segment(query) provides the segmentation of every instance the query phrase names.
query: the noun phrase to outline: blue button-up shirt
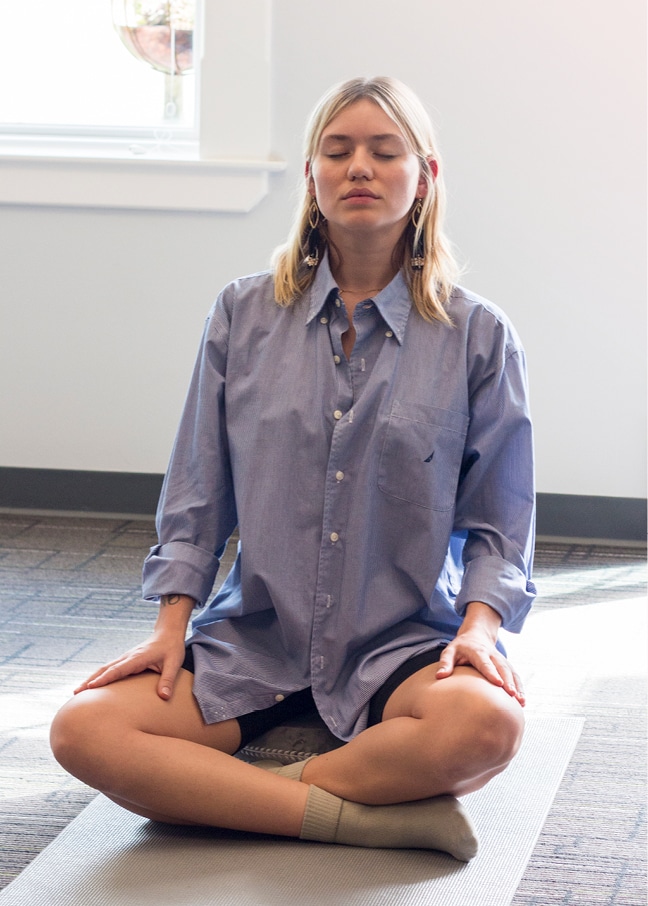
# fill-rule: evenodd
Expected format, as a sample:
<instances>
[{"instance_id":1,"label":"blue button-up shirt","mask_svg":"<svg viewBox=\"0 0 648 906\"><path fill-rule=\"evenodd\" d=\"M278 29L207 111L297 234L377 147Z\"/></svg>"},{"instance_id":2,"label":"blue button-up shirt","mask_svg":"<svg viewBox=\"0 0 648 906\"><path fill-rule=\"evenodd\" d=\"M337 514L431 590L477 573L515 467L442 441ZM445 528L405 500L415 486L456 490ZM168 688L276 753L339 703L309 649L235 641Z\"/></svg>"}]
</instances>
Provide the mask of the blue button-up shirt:
<instances>
[{"instance_id":1,"label":"blue button-up shirt","mask_svg":"<svg viewBox=\"0 0 648 906\"><path fill-rule=\"evenodd\" d=\"M458 287L448 308L454 326L423 320L415 310L401 273L373 299L357 305L353 317L357 337L349 361L341 348L349 318L325 259L309 291L290 309L275 304L271 274L265 272L237 280L224 289L210 312L156 516L159 540L144 565L144 596L152 600L165 593L187 593L203 605L209 598L225 543L238 525L240 541L236 563L215 598L195 617L192 634L196 669L194 691L207 723L271 706L280 697L310 686L321 716L335 735L347 740L365 728L369 699L403 661L454 637L470 601L482 601L498 611L505 629L519 632L535 594L530 578L533 543L534 505L532 437L523 351L514 329L499 308Z\"/></svg>"}]
</instances>

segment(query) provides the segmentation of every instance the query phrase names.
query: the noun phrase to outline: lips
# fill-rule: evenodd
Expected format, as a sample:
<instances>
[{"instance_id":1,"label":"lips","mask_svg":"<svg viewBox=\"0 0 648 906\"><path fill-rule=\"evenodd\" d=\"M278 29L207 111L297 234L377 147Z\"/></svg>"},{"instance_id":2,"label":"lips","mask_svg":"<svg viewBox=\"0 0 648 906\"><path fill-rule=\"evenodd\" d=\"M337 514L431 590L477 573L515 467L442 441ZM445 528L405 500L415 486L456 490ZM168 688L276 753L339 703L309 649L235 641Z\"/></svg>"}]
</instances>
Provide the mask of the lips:
<instances>
[{"instance_id":1,"label":"lips","mask_svg":"<svg viewBox=\"0 0 648 906\"><path fill-rule=\"evenodd\" d=\"M359 189L354 189L347 193L342 197L345 199L358 197L379 198L376 194L367 189L357 188Z\"/></svg>"}]
</instances>

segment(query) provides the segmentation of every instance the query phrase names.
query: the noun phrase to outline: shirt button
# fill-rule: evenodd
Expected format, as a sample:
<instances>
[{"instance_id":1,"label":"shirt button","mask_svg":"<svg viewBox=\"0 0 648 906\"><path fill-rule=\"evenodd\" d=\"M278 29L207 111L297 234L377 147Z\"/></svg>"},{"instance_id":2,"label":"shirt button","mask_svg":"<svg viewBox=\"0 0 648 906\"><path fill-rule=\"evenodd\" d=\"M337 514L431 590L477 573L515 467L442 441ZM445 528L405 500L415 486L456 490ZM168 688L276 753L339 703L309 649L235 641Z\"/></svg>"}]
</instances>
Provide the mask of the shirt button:
<instances>
[{"instance_id":1,"label":"shirt button","mask_svg":"<svg viewBox=\"0 0 648 906\"><path fill-rule=\"evenodd\" d=\"M344 416L343 415L342 411L338 409L333 412L334 419L338 420L342 418Z\"/></svg>"},{"instance_id":2,"label":"shirt button","mask_svg":"<svg viewBox=\"0 0 648 906\"><path fill-rule=\"evenodd\" d=\"M338 533L334 532L333 531L330 535L330 541L334 543L338 541L339 537Z\"/></svg>"},{"instance_id":3,"label":"shirt button","mask_svg":"<svg viewBox=\"0 0 648 906\"><path fill-rule=\"evenodd\" d=\"M335 304L338 309L341 305L341 301L339 297L335 299Z\"/></svg>"},{"instance_id":4,"label":"shirt button","mask_svg":"<svg viewBox=\"0 0 648 906\"><path fill-rule=\"evenodd\" d=\"M283 701L285 697L283 694L277 694L275 697L275 701L278 702L278 703Z\"/></svg>"},{"instance_id":5,"label":"shirt button","mask_svg":"<svg viewBox=\"0 0 648 906\"><path fill-rule=\"evenodd\" d=\"M393 337L393 333L391 330L387 330L385 334L386 337Z\"/></svg>"},{"instance_id":6,"label":"shirt button","mask_svg":"<svg viewBox=\"0 0 648 906\"><path fill-rule=\"evenodd\" d=\"M335 364L339 364L341 360L339 355L334 355L334 360Z\"/></svg>"},{"instance_id":7,"label":"shirt button","mask_svg":"<svg viewBox=\"0 0 648 906\"><path fill-rule=\"evenodd\" d=\"M343 480L344 476L344 472L340 470L341 471L337 471L335 476L337 480L338 481L339 481Z\"/></svg>"},{"instance_id":8,"label":"shirt button","mask_svg":"<svg viewBox=\"0 0 648 906\"><path fill-rule=\"evenodd\" d=\"M329 323L328 322L328 318L326 317L321 317L320 319L320 323L325 324Z\"/></svg>"}]
</instances>

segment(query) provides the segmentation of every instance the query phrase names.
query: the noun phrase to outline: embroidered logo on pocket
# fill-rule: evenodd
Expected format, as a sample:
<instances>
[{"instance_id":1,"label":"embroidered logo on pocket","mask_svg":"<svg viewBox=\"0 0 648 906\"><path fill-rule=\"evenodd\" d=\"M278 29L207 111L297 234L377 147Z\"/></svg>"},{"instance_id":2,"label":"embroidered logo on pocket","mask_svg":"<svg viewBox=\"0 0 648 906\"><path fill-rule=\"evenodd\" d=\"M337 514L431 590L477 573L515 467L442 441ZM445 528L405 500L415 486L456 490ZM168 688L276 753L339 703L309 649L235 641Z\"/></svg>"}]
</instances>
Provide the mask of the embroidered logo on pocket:
<instances>
[{"instance_id":1,"label":"embroidered logo on pocket","mask_svg":"<svg viewBox=\"0 0 648 906\"><path fill-rule=\"evenodd\" d=\"M413 402L393 401L380 461L378 476L378 486L384 494L424 508L446 512L454 506L459 473L469 418L461 412L436 408Z\"/></svg>"}]
</instances>

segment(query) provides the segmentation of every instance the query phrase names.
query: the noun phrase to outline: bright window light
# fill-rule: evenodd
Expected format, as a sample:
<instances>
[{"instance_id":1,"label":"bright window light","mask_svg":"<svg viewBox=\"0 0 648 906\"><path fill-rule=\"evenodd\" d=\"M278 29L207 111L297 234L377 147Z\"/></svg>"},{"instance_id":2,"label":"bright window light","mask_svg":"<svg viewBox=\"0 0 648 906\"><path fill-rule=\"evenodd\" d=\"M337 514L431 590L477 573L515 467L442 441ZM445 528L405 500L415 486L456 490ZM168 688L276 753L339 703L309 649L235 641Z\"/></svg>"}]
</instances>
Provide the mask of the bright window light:
<instances>
[{"instance_id":1,"label":"bright window light","mask_svg":"<svg viewBox=\"0 0 648 906\"><path fill-rule=\"evenodd\" d=\"M196 78L193 71L192 45L196 47L194 0L115 0L111 7L111 0L33 0L29 3L13 0L3 5L3 49L0 58L0 84L11 87L0 93L0 128L3 132L89 134L147 134L156 138L170 131L185 138L196 137ZM175 72L165 73L164 43L175 51ZM164 25L164 14L175 8L177 30Z\"/></svg>"},{"instance_id":2,"label":"bright window light","mask_svg":"<svg viewBox=\"0 0 648 906\"><path fill-rule=\"evenodd\" d=\"M271 174L283 171L287 165L271 154L270 113L271 0L207 0L3 0L0 78L6 89L0 92L0 204L248 213L269 193Z\"/></svg>"}]
</instances>

